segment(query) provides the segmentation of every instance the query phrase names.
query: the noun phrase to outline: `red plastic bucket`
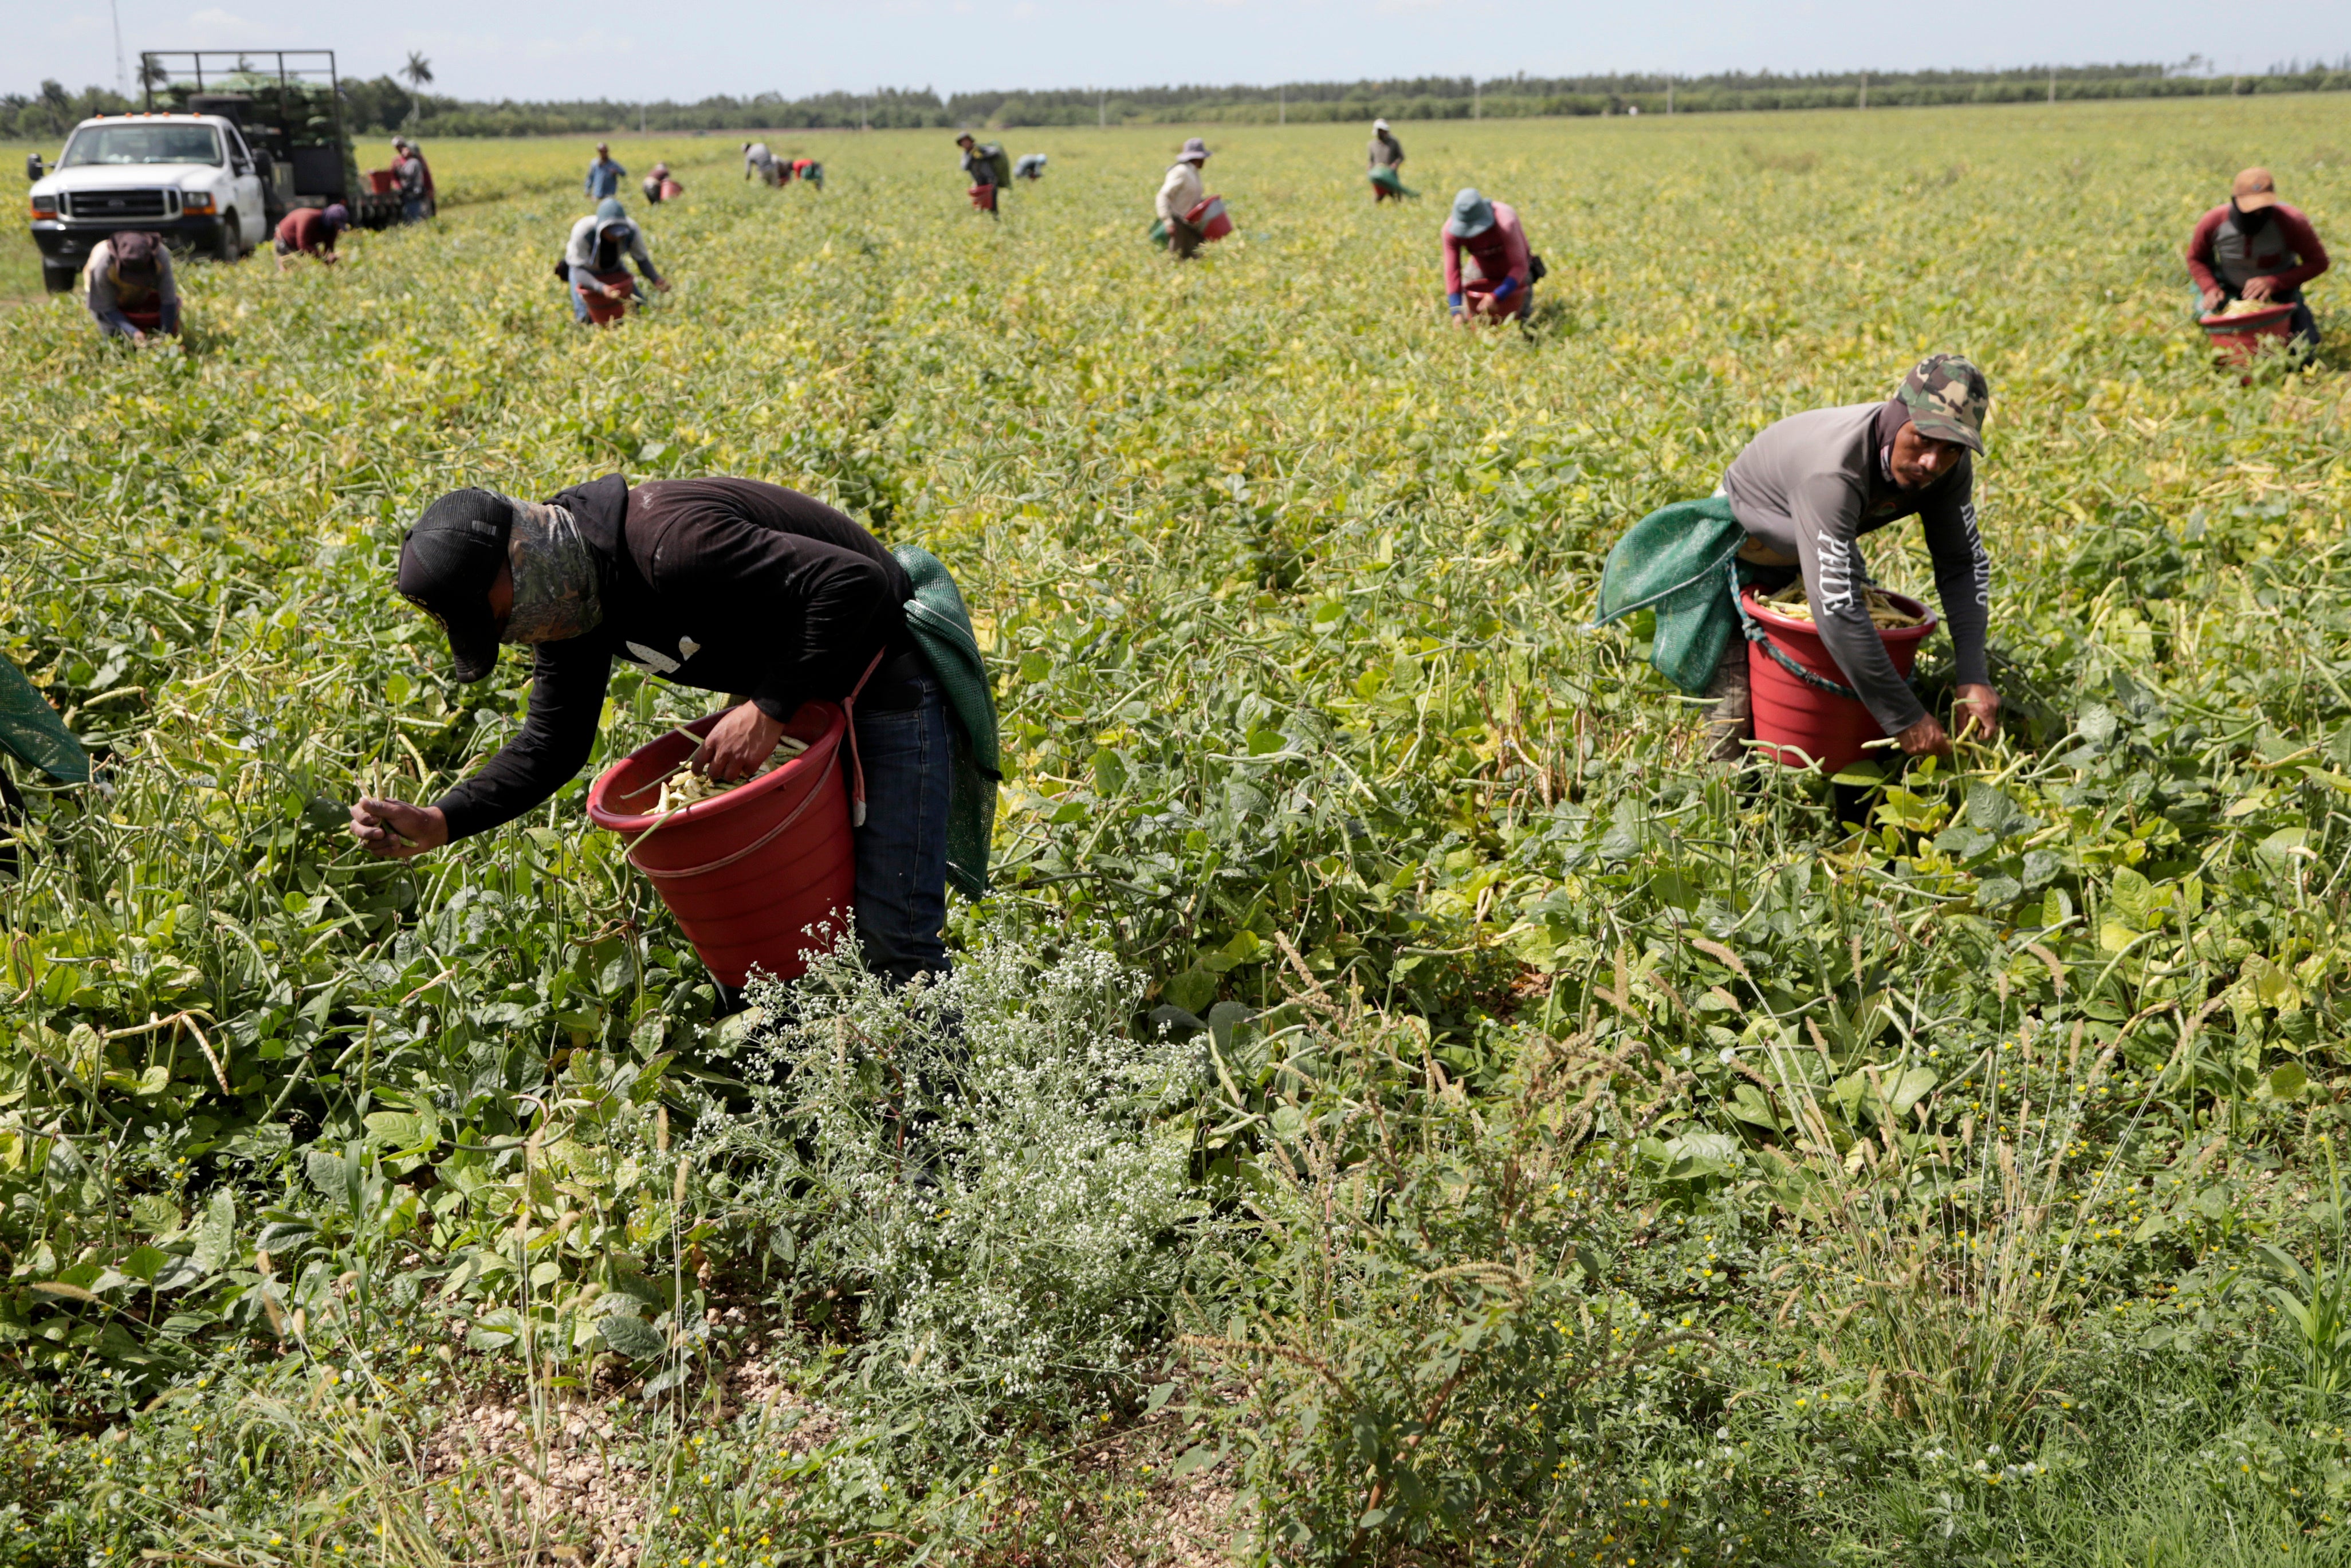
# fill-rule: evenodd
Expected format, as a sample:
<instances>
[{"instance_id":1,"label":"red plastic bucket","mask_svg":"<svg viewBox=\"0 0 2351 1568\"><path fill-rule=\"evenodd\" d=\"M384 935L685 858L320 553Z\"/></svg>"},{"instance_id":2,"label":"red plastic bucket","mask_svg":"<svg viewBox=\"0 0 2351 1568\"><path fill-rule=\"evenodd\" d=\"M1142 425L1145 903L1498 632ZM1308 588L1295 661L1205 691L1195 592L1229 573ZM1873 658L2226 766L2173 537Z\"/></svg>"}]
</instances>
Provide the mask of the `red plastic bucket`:
<instances>
[{"instance_id":1,"label":"red plastic bucket","mask_svg":"<svg viewBox=\"0 0 2351 1568\"><path fill-rule=\"evenodd\" d=\"M998 187L989 184L969 186L967 193L974 207L979 210L993 213L997 211Z\"/></svg>"},{"instance_id":2,"label":"red plastic bucket","mask_svg":"<svg viewBox=\"0 0 2351 1568\"><path fill-rule=\"evenodd\" d=\"M580 291L591 323L600 326L609 325L623 317L631 301L635 296L634 284L626 271L616 271L594 274L598 282L608 287L628 285L628 292L621 299L613 299L584 289Z\"/></svg>"},{"instance_id":3,"label":"red plastic bucket","mask_svg":"<svg viewBox=\"0 0 2351 1568\"><path fill-rule=\"evenodd\" d=\"M1490 286L1483 284L1465 285L1465 306L1468 315L1502 320L1523 317L1531 308L1531 289L1522 286L1508 298L1497 299Z\"/></svg>"},{"instance_id":4,"label":"red plastic bucket","mask_svg":"<svg viewBox=\"0 0 2351 1568\"><path fill-rule=\"evenodd\" d=\"M803 950L829 946L829 939L808 929L829 920L838 925L854 906L854 850L846 790L838 759L848 721L841 706L821 702L803 705L784 732L807 742L810 749L748 784L661 817L653 814L662 781L682 764L721 716L713 714L641 747L601 774L590 789L587 812L593 823L630 838L629 859L649 877L712 976L730 987L741 987L754 967L783 980L804 973Z\"/></svg>"},{"instance_id":5,"label":"red plastic bucket","mask_svg":"<svg viewBox=\"0 0 2351 1568\"><path fill-rule=\"evenodd\" d=\"M664 179L658 186L660 199L664 202L674 201L684 193L684 186L673 179Z\"/></svg>"},{"instance_id":6,"label":"red plastic bucket","mask_svg":"<svg viewBox=\"0 0 2351 1568\"><path fill-rule=\"evenodd\" d=\"M370 170L366 175L371 193L381 194L391 193L397 189L397 172L392 169Z\"/></svg>"},{"instance_id":7,"label":"red plastic bucket","mask_svg":"<svg viewBox=\"0 0 2351 1568\"><path fill-rule=\"evenodd\" d=\"M1819 690L1788 672L1752 642L1748 648L1756 739L1784 765L1800 768L1818 765L1826 772L1835 772L1865 757L1865 742L1884 738L1884 733L1860 700ZM1798 665L1841 686L1851 683L1831 654L1813 623L1786 616L1764 605L1755 587L1740 591L1746 611L1766 632L1771 643ZM1887 595L1897 606L1924 618L1919 625L1880 632L1896 671L1906 676L1912 671L1920 643L1937 629L1937 618L1923 603L1897 593Z\"/></svg>"},{"instance_id":8,"label":"red plastic bucket","mask_svg":"<svg viewBox=\"0 0 2351 1568\"><path fill-rule=\"evenodd\" d=\"M1204 240L1210 241L1219 240L1233 232L1233 225L1220 195L1209 195L1187 213L1186 221L1200 232Z\"/></svg>"},{"instance_id":9,"label":"red plastic bucket","mask_svg":"<svg viewBox=\"0 0 2351 1568\"><path fill-rule=\"evenodd\" d=\"M162 306L159 302L152 306L141 308L118 305L119 309L131 325L143 332L152 333L162 330Z\"/></svg>"},{"instance_id":10,"label":"red plastic bucket","mask_svg":"<svg viewBox=\"0 0 2351 1568\"><path fill-rule=\"evenodd\" d=\"M2283 347L2287 340L2294 305L2287 301L2266 309L2231 315L2207 315L2199 319L2213 346L2232 365L2245 364L2266 348Z\"/></svg>"}]
</instances>

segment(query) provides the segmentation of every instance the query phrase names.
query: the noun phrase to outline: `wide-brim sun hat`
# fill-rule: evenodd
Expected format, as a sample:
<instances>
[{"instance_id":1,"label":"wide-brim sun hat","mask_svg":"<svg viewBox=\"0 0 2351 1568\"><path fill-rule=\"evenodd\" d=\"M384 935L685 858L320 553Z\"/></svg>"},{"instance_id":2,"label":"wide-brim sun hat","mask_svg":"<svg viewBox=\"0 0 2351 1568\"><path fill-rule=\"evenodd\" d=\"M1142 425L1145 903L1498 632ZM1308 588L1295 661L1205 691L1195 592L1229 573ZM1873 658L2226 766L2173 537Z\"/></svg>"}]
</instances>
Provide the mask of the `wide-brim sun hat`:
<instances>
[{"instance_id":1,"label":"wide-brim sun hat","mask_svg":"<svg viewBox=\"0 0 2351 1568\"><path fill-rule=\"evenodd\" d=\"M1459 190L1454 200L1451 214L1446 224L1446 233L1458 239L1472 238L1493 227L1496 220L1492 205L1475 187Z\"/></svg>"},{"instance_id":2,"label":"wide-brim sun hat","mask_svg":"<svg viewBox=\"0 0 2351 1568\"><path fill-rule=\"evenodd\" d=\"M1211 154L1202 139L1196 137L1186 140L1179 155L1179 162L1204 162Z\"/></svg>"}]
</instances>

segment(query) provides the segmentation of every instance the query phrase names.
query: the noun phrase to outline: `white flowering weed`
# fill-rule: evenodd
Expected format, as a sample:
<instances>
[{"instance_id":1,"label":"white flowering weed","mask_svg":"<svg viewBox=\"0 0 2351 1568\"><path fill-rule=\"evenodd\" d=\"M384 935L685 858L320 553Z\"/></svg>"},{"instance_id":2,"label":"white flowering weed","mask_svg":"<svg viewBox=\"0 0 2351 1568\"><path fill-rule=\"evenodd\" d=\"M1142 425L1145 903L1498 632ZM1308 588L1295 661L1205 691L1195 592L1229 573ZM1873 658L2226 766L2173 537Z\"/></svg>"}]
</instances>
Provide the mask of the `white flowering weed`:
<instances>
[{"instance_id":1,"label":"white flowering weed","mask_svg":"<svg viewBox=\"0 0 2351 1568\"><path fill-rule=\"evenodd\" d=\"M915 1416L934 1441L981 1437L1040 1418L1051 1424L1131 1387L1160 1361L1170 1311L1202 1237L1207 1210L1190 1176L1190 1118L1177 1112L1194 1099L1201 1071L1198 1048L1134 1032L1141 981L1104 953L1079 949L1048 961L1010 944L982 946L942 986L897 988L858 967L846 945L795 987L755 986L751 999L768 1013L749 1056L755 1106L718 1135L747 1179L739 1196L788 1269L783 1293L808 1319L850 1341L834 1392L846 1405L895 1419Z\"/></svg>"}]
</instances>

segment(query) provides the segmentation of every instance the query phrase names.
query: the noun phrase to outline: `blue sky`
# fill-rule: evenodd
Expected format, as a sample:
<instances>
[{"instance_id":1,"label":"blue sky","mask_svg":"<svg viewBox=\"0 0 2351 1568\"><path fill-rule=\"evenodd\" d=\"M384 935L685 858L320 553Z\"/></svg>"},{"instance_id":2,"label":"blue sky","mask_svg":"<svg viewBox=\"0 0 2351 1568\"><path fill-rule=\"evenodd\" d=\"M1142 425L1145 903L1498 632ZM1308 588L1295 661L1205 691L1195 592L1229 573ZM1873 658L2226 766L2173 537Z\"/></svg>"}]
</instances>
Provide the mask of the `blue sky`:
<instances>
[{"instance_id":1,"label":"blue sky","mask_svg":"<svg viewBox=\"0 0 2351 1568\"><path fill-rule=\"evenodd\" d=\"M1421 75L1568 75L1592 72L1977 68L2055 61L2179 60L2201 51L2225 69L2260 69L2275 58L2351 55L2351 4L2243 13L2177 0L2049 5L2046 0L1980 0L1937 9L1871 0L1648 0L1634 5L1547 5L1484 0L865 0L827 5L744 0L678 0L655 7L490 0L119 0L123 47L134 65L140 48L318 47L335 48L346 75L392 71L415 48L431 59L439 90L465 97L662 99L773 90L790 95L884 85L968 89L1324 79ZM0 0L0 36L9 41L0 90L30 91L47 76L77 88L116 81L114 35L108 0Z\"/></svg>"}]
</instances>

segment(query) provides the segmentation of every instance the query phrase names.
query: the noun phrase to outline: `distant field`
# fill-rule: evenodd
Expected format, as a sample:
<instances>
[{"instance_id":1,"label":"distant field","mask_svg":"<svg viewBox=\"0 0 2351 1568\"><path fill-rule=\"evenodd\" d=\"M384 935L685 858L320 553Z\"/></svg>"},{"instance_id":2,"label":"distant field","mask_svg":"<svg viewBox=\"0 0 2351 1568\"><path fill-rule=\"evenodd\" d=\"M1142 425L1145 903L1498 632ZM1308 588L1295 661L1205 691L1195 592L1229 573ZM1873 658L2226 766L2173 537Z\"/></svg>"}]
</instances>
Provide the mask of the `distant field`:
<instances>
[{"instance_id":1,"label":"distant field","mask_svg":"<svg viewBox=\"0 0 2351 1568\"><path fill-rule=\"evenodd\" d=\"M1401 125L1416 204L1372 205L1358 126L1207 129L1237 234L1182 267L1144 240L1181 128L1007 133L1050 171L975 214L945 131L782 137L829 164L825 192L747 187L731 137L620 141L632 177L667 155L688 194L640 218L674 292L609 332L576 327L551 272L591 140L427 144L451 203L438 223L351 237L340 267L190 267L183 350L108 347L69 301L0 310L0 643L103 761L106 792L38 787L0 902L0 1563L1118 1565L2312 1568L2351 1561L2351 1247L2335 1178L2351 1096L2351 277L2321 279L2318 363L2216 369L2178 256L2193 219L2256 162L2351 255L2351 94L2320 98ZM1001 702L1006 778L991 896L950 918L969 985L944 1013L836 976L732 1022L652 885L582 814L589 776L719 699L618 672L583 775L515 825L402 866L364 860L341 829L363 789L430 799L517 730L531 667L515 650L470 687L392 580L404 527L459 485L532 497L608 474L752 476L801 488L946 561L972 607ZM1797 410L1883 399L1923 353L1974 355L1993 394L1976 498L1994 571L1991 652L2011 727L1948 766L1855 767L1867 826L1841 822L1826 779L1701 762L1689 706L1647 668L1643 627L1590 628L1601 561L1651 507L1708 495L1756 430ZM1438 223L1464 183L1516 204L1548 269L1530 330L1457 331L1442 313ZM1871 536L1866 563L1889 586L1932 594L1916 527ZM1945 703L1952 664L1938 634L1917 684Z\"/></svg>"}]
</instances>

